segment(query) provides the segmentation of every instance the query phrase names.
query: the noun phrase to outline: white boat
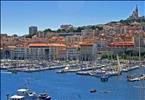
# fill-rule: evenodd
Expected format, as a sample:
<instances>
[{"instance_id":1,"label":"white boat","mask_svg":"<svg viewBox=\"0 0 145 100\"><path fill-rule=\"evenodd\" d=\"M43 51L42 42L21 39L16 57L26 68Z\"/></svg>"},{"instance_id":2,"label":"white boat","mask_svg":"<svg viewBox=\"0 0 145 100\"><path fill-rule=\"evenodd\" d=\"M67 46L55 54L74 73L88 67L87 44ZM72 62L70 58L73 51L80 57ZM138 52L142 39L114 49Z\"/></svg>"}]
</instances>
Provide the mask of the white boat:
<instances>
[{"instance_id":1,"label":"white boat","mask_svg":"<svg viewBox=\"0 0 145 100\"><path fill-rule=\"evenodd\" d=\"M36 93L35 92L31 92L27 89L19 89L16 91L16 95L11 96L10 99L11 100L37 100L37 98L38 98Z\"/></svg>"},{"instance_id":2,"label":"white boat","mask_svg":"<svg viewBox=\"0 0 145 100\"><path fill-rule=\"evenodd\" d=\"M17 90L15 95L9 97L9 94L7 94L7 100L51 100L51 97L45 92L44 92L38 96L35 92L31 92L27 87L27 86L29 83L28 82L24 85L26 85L26 88L20 89Z\"/></svg>"}]
</instances>

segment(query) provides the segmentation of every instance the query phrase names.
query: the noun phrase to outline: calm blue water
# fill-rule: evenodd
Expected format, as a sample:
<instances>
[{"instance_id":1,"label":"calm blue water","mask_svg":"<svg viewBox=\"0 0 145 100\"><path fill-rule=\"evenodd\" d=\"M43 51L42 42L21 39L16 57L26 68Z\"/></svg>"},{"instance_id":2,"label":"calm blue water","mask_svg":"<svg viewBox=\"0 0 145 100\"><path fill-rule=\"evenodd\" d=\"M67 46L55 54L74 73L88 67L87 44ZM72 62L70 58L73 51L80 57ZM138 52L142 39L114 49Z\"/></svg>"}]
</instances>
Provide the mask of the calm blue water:
<instances>
[{"instance_id":1,"label":"calm blue water","mask_svg":"<svg viewBox=\"0 0 145 100\"><path fill-rule=\"evenodd\" d=\"M56 71L57 70L49 70L40 72L30 73L26 73L20 72L16 74L11 74L6 72L8 71L4 70L1 70L1 100L6 100L6 94L14 95L17 89L25 87L24 86L24 84L27 79L29 79L30 84L29 85L29 89L36 92L38 94L40 94L45 89L52 98L52 100L139 100L139 97L140 89L133 86L139 86L140 84L140 82L136 82L130 83L126 81L126 76L129 74L136 73L140 70L131 71L133 72L124 73L119 77L116 76L109 78L108 82L102 83L99 78L93 77L94 76L89 76L77 75L74 73L57 74ZM103 90L107 90L112 92L105 94L98 91L103 91L105 91ZM96 93L90 93L91 88L92 89L96 89L97 91ZM143 90L143 99L141 100L145 100L145 87ZM143 86L145 86L145 81L141 81L143 82Z\"/></svg>"}]
</instances>

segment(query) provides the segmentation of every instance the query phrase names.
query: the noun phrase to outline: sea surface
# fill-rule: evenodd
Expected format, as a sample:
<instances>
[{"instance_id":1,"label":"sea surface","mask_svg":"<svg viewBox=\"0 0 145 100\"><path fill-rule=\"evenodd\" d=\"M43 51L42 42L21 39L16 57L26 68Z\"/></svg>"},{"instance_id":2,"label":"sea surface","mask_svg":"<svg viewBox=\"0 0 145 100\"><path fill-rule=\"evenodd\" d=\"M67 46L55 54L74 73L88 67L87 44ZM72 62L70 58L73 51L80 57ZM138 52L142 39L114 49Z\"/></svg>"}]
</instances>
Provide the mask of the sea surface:
<instances>
[{"instance_id":1,"label":"sea surface","mask_svg":"<svg viewBox=\"0 0 145 100\"><path fill-rule=\"evenodd\" d=\"M29 84L28 88L32 91L34 91L38 94L42 93L43 89L44 90L52 97L52 100L139 100L140 98L140 91L139 84L140 86L140 81L134 82L127 82L126 77L128 75L135 74L133 73L137 73L141 70L138 69L133 71L132 71L125 73L124 73L120 76L116 76L109 78L108 82L101 82L100 79L93 76L77 75L74 73L68 73L60 74L56 73L56 70L49 70L38 72L29 73L21 72L16 73L18 74L13 74L5 70L1 70L1 100L6 100L6 94L14 95L17 89L24 88L24 84L27 79L29 80ZM145 85L145 81L142 81L142 84L144 87L142 90L142 100L145 100ZM97 92L93 93L90 93L90 89L91 90L96 88ZM107 89L108 93L103 93L103 91L106 91ZM144 71L145 73L145 68Z\"/></svg>"}]
</instances>

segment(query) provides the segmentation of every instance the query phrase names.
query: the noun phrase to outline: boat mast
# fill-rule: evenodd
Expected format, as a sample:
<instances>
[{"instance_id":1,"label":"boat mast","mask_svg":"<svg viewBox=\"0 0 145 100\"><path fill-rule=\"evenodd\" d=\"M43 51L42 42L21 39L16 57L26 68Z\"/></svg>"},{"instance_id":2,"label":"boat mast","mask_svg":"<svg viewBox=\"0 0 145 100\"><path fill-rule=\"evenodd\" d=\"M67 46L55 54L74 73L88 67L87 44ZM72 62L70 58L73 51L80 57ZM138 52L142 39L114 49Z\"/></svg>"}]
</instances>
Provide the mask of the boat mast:
<instances>
[{"instance_id":1,"label":"boat mast","mask_svg":"<svg viewBox=\"0 0 145 100\"><path fill-rule=\"evenodd\" d=\"M120 73L121 67L118 55L117 53L117 58L118 68L117 68L119 75Z\"/></svg>"},{"instance_id":2,"label":"boat mast","mask_svg":"<svg viewBox=\"0 0 145 100\"><path fill-rule=\"evenodd\" d=\"M141 57L140 44L140 38L141 40L140 35L140 29L139 31L139 60L140 70L140 74L142 72L141 67L142 67L141 62ZM142 80L140 80L140 100L142 100Z\"/></svg>"}]
</instances>

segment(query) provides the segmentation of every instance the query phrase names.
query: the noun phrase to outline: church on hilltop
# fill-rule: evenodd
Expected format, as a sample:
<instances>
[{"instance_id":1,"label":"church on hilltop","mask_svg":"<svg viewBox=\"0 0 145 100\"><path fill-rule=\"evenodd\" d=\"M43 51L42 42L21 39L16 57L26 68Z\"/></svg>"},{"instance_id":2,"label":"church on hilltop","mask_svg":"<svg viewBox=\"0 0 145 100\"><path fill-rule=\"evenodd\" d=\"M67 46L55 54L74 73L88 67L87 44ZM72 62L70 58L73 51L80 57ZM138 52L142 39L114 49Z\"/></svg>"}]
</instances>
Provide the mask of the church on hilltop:
<instances>
[{"instance_id":1,"label":"church on hilltop","mask_svg":"<svg viewBox=\"0 0 145 100\"><path fill-rule=\"evenodd\" d=\"M138 19L145 19L145 16L143 16L139 17L138 14L138 6L136 4L136 8L132 13L132 15L128 18L127 19L127 20Z\"/></svg>"}]
</instances>

